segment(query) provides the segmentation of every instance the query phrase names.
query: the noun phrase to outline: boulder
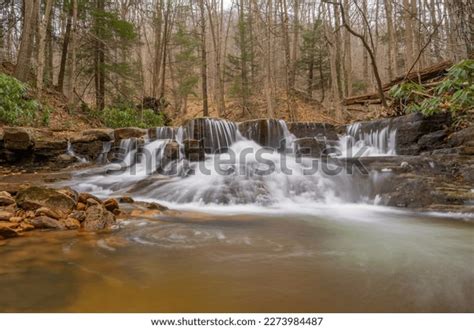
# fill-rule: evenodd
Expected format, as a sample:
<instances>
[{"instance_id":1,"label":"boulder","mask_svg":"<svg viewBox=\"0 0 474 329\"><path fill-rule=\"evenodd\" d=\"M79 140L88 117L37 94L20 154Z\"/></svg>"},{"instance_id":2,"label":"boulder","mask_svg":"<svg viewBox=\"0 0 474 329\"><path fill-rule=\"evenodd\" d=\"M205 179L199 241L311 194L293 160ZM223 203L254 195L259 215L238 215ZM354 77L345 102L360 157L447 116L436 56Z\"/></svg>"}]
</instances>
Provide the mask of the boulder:
<instances>
[{"instance_id":1,"label":"boulder","mask_svg":"<svg viewBox=\"0 0 474 329\"><path fill-rule=\"evenodd\" d=\"M455 147L467 144L474 141L474 124L469 127L461 130L450 135L448 139L448 143L450 147Z\"/></svg>"},{"instance_id":2,"label":"boulder","mask_svg":"<svg viewBox=\"0 0 474 329\"><path fill-rule=\"evenodd\" d=\"M113 211L119 208L119 205L116 199L112 198L108 198L110 199L105 200L103 204L106 210L107 209L108 211L115 212Z\"/></svg>"},{"instance_id":3,"label":"boulder","mask_svg":"<svg viewBox=\"0 0 474 329\"><path fill-rule=\"evenodd\" d=\"M154 210L164 211L169 210L169 208L160 204L155 202L150 202L152 203L147 203L146 206L147 209Z\"/></svg>"},{"instance_id":4,"label":"boulder","mask_svg":"<svg viewBox=\"0 0 474 329\"><path fill-rule=\"evenodd\" d=\"M119 198L119 202L122 203L130 203L128 204L134 203L134 199L128 196L123 196Z\"/></svg>"},{"instance_id":5,"label":"boulder","mask_svg":"<svg viewBox=\"0 0 474 329\"><path fill-rule=\"evenodd\" d=\"M1 210L0 211L0 221L9 221L12 216L13 218L14 214L14 213L9 211Z\"/></svg>"},{"instance_id":6,"label":"boulder","mask_svg":"<svg viewBox=\"0 0 474 329\"><path fill-rule=\"evenodd\" d=\"M79 222L83 222L85 220L86 216L86 212L85 211L81 211L77 210L75 211L74 211L68 216L71 218L73 218L79 221Z\"/></svg>"},{"instance_id":7,"label":"boulder","mask_svg":"<svg viewBox=\"0 0 474 329\"><path fill-rule=\"evenodd\" d=\"M31 131L25 128L17 127L4 127L4 134L3 138L4 140L4 147L9 150L24 151L28 150L32 148L34 144Z\"/></svg>"},{"instance_id":8,"label":"boulder","mask_svg":"<svg viewBox=\"0 0 474 329\"><path fill-rule=\"evenodd\" d=\"M75 155L79 157L84 158L89 161L95 161L102 153L104 148L103 141L97 140L96 140L86 142L82 141L77 141L71 142L71 147Z\"/></svg>"},{"instance_id":9,"label":"boulder","mask_svg":"<svg viewBox=\"0 0 474 329\"><path fill-rule=\"evenodd\" d=\"M42 229L54 229L63 230L66 228L65 224L57 220L47 216L39 216L29 220L29 223L33 225L35 228Z\"/></svg>"},{"instance_id":10,"label":"boulder","mask_svg":"<svg viewBox=\"0 0 474 329\"><path fill-rule=\"evenodd\" d=\"M119 140L133 138L139 138L147 135L147 130L145 129L137 128L133 127L129 127L127 128L119 128L114 130L114 137L116 141Z\"/></svg>"},{"instance_id":11,"label":"boulder","mask_svg":"<svg viewBox=\"0 0 474 329\"><path fill-rule=\"evenodd\" d=\"M80 192L78 198L78 202L85 204L86 204L88 199L93 199L99 203L102 203L102 201L97 197L89 193L85 192Z\"/></svg>"},{"instance_id":12,"label":"boulder","mask_svg":"<svg viewBox=\"0 0 474 329\"><path fill-rule=\"evenodd\" d=\"M11 228L2 226L0 226L0 239L5 239L12 238L20 236L19 235L16 231Z\"/></svg>"},{"instance_id":13,"label":"boulder","mask_svg":"<svg viewBox=\"0 0 474 329\"><path fill-rule=\"evenodd\" d=\"M192 139L188 139L183 141L185 158L192 162L199 161L203 161L205 158L205 153L203 145L199 140Z\"/></svg>"},{"instance_id":14,"label":"boulder","mask_svg":"<svg viewBox=\"0 0 474 329\"><path fill-rule=\"evenodd\" d=\"M15 201L12 197L11 194L5 191L1 191L0 194L0 206L6 206L11 205L15 203Z\"/></svg>"},{"instance_id":15,"label":"boulder","mask_svg":"<svg viewBox=\"0 0 474 329\"><path fill-rule=\"evenodd\" d=\"M417 143L419 146L421 151L427 150L431 150L439 148L441 148L445 143L444 141L447 135L447 134L446 130L442 129L444 130L440 130L430 133L429 133L420 137Z\"/></svg>"},{"instance_id":16,"label":"boulder","mask_svg":"<svg viewBox=\"0 0 474 329\"><path fill-rule=\"evenodd\" d=\"M77 219L70 217L69 217L63 221L63 223L67 229L71 230L75 230L80 229L81 225L79 221Z\"/></svg>"},{"instance_id":17,"label":"boulder","mask_svg":"<svg viewBox=\"0 0 474 329\"><path fill-rule=\"evenodd\" d=\"M97 231L109 228L114 224L115 220L115 216L110 212L100 205L96 205L88 208L85 215L85 219L83 225L84 230L89 231Z\"/></svg>"},{"instance_id":18,"label":"boulder","mask_svg":"<svg viewBox=\"0 0 474 329\"><path fill-rule=\"evenodd\" d=\"M39 208L45 207L50 209L54 209L55 212L59 212L63 214L63 215L68 214L74 209L76 203L73 199L68 196L53 189L44 187L30 187L18 192L16 198L16 202L19 207L26 210L35 210Z\"/></svg>"},{"instance_id":19,"label":"boulder","mask_svg":"<svg viewBox=\"0 0 474 329\"><path fill-rule=\"evenodd\" d=\"M57 212L46 207L41 207L35 211L35 216L39 217L40 216L45 216L58 220L62 217L61 214L57 213Z\"/></svg>"}]
</instances>

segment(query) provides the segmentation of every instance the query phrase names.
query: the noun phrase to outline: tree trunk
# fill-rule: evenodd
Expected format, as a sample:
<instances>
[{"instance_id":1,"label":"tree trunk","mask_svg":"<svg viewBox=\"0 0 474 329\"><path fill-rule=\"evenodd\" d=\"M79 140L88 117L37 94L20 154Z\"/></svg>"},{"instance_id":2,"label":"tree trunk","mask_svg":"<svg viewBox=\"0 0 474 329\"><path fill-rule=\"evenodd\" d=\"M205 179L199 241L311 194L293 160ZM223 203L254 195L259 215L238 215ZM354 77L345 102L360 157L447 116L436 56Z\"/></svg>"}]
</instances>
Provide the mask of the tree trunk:
<instances>
[{"instance_id":1,"label":"tree trunk","mask_svg":"<svg viewBox=\"0 0 474 329\"><path fill-rule=\"evenodd\" d=\"M349 98L352 94L352 55L351 38L351 34L346 30L344 34L344 43L345 75L345 82L346 94ZM350 10L350 4L349 0L344 0L344 6L345 10L346 20L349 20L350 14L349 16Z\"/></svg>"},{"instance_id":2,"label":"tree trunk","mask_svg":"<svg viewBox=\"0 0 474 329\"><path fill-rule=\"evenodd\" d=\"M49 24L50 16L52 8L52 4L53 0L47 0L45 8L44 17L40 22L39 31L39 39L37 55L37 72L36 83L37 93L40 97L43 87L44 77L44 71L46 59L45 49L46 47L46 38L47 28Z\"/></svg>"},{"instance_id":3,"label":"tree trunk","mask_svg":"<svg viewBox=\"0 0 474 329\"><path fill-rule=\"evenodd\" d=\"M393 17L393 9L392 0L385 0L385 10L387 22L388 45L387 48L387 58L388 64L387 68L388 76L390 81L394 79L396 70L396 60L395 56L394 49L398 49L395 44L396 41L394 32Z\"/></svg>"},{"instance_id":4,"label":"tree trunk","mask_svg":"<svg viewBox=\"0 0 474 329\"><path fill-rule=\"evenodd\" d=\"M101 25L96 17L95 25L97 36L96 34L95 49L95 81L96 103L96 108L100 111L104 109L105 105L105 66L104 68L105 61L104 46L102 38L102 31L105 27ZM96 4L96 8L98 12L103 12L105 7L104 0L97 0Z\"/></svg>"},{"instance_id":5,"label":"tree trunk","mask_svg":"<svg viewBox=\"0 0 474 329\"><path fill-rule=\"evenodd\" d=\"M67 19L66 26L62 48L60 64L60 67L58 77L58 90L63 93L64 93L64 80L65 76L69 45L70 41L71 28L73 11L73 6L71 6L69 12Z\"/></svg>"},{"instance_id":6,"label":"tree trunk","mask_svg":"<svg viewBox=\"0 0 474 329\"><path fill-rule=\"evenodd\" d=\"M23 25L20 46L18 53L17 59L17 63L15 69L15 76L18 80L26 82L29 78L30 71L31 67L31 59L35 34L35 27L36 17L39 13L35 11L38 7L37 4L38 0L23 1Z\"/></svg>"},{"instance_id":7,"label":"tree trunk","mask_svg":"<svg viewBox=\"0 0 474 329\"><path fill-rule=\"evenodd\" d=\"M207 81L207 62L206 39L206 22L204 4L204 0L199 0L200 16L201 40L201 82L202 86L203 108L203 116L209 116L208 94Z\"/></svg>"}]
</instances>

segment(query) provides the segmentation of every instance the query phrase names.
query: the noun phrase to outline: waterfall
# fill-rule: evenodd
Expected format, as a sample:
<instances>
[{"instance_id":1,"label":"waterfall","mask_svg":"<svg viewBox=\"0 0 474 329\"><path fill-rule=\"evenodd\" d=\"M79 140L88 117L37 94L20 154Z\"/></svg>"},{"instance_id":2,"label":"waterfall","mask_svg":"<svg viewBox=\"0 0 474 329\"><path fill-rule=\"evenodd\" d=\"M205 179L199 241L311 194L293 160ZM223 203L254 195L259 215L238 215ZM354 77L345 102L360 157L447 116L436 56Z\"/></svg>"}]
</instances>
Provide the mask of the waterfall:
<instances>
[{"instance_id":1,"label":"waterfall","mask_svg":"<svg viewBox=\"0 0 474 329\"><path fill-rule=\"evenodd\" d=\"M207 118L198 118L200 119L195 119L188 122L183 126L183 138L186 139L204 140L204 147L207 153L225 152L238 138L238 132L237 125L233 122L221 119Z\"/></svg>"},{"instance_id":2,"label":"waterfall","mask_svg":"<svg viewBox=\"0 0 474 329\"><path fill-rule=\"evenodd\" d=\"M78 190L85 190L106 196L111 194L132 193L138 198L178 204L229 205L242 205L251 204L268 207L285 204L297 206L316 202L322 204L338 202L370 202L375 199L376 191L383 177L375 174L365 175L345 172L341 161L325 157L328 163L323 164L319 158L301 157L289 152L280 152L284 149L291 150L295 138L282 120L261 120L241 123L237 130L237 125L227 121L207 118L192 120L180 128L161 129L158 140L145 141L145 145L138 147L137 139L124 139L120 143L122 157L118 157L116 162L105 166L101 171L85 172L71 185L77 184ZM208 153L203 160L198 162L188 161L183 152L183 141L190 138L203 141L208 147ZM372 138L367 141L377 146L377 141ZM336 174L323 170L326 165ZM264 141L260 143L254 139Z\"/></svg>"},{"instance_id":3,"label":"waterfall","mask_svg":"<svg viewBox=\"0 0 474 329\"><path fill-rule=\"evenodd\" d=\"M97 158L97 163L102 164L106 164L108 161L108 155L110 151L112 146L112 142L110 141L107 141L103 142L103 148L101 153Z\"/></svg>"},{"instance_id":4,"label":"waterfall","mask_svg":"<svg viewBox=\"0 0 474 329\"><path fill-rule=\"evenodd\" d=\"M341 137L339 141L339 149L341 157L368 156L389 156L396 155L396 137L397 131L389 126L386 126L382 128L374 129L375 128L368 129L363 127L361 123L357 123L347 126L346 134Z\"/></svg>"},{"instance_id":5,"label":"waterfall","mask_svg":"<svg viewBox=\"0 0 474 329\"><path fill-rule=\"evenodd\" d=\"M256 142L260 145L282 151L283 150L290 147L295 138L289 131L285 121L283 120L265 119L246 121L239 124L239 130L242 136L248 139Z\"/></svg>"},{"instance_id":6,"label":"waterfall","mask_svg":"<svg viewBox=\"0 0 474 329\"><path fill-rule=\"evenodd\" d=\"M78 160L78 161L82 163L86 163L89 161L83 157L78 156L74 151L74 150L70 141L68 140L67 146L67 150L66 153L71 156Z\"/></svg>"}]
</instances>

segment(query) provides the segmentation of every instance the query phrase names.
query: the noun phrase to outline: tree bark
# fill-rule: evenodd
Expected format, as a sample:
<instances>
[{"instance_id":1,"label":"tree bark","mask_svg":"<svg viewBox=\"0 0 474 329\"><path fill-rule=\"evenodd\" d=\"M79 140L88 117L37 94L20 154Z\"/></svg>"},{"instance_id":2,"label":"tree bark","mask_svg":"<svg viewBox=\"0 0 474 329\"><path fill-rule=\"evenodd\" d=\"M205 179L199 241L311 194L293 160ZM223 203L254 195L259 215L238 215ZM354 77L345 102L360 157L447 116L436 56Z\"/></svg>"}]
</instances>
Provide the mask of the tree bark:
<instances>
[{"instance_id":1,"label":"tree bark","mask_svg":"<svg viewBox=\"0 0 474 329\"><path fill-rule=\"evenodd\" d=\"M16 66L14 75L18 80L26 82L29 78L30 71L31 67L31 59L32 55L33 45L35 34L35 27L36 17L39 13L35 11L38 7L37 4L39 0L31 0L23 2L23 25L20 46L18 53Z\"/></svg>"}]
</instances>

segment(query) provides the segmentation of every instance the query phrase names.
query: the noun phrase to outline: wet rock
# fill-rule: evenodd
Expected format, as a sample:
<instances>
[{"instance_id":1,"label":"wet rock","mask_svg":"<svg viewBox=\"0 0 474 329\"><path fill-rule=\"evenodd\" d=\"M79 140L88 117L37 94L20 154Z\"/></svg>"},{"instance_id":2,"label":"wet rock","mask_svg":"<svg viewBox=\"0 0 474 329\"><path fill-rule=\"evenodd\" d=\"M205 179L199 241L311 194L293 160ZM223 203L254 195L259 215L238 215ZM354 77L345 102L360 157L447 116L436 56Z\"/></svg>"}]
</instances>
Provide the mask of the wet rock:
<instances>
[{"instance_id":1,"label":"wet rock","mask_svg":"<svg viewBox=\"0 0 474 329\"><path fill-rule=\"evenodd\" d=\"M105 142L98 140L94 140L96 141L85 142L79 141L71 142L71 145L72 149L76 155L89 161L95 161L103 151L103 143Z\"/></svg>"},{"instance_id":2,"label":"wet rock","mask_svg":"<svg viewBox=\"0 0 474 329\"><path fill-rule=\"evenodd\" d=\"M76 210L81 211L86 210L87 207L86 204L82 203L83 202L78 202L78 204L76 206Z\"/></svg>"},{"instance_id":3,"label":"wet rock","mask_svg":"<svg viewBox=\"0 0 474 329\"><path fill-rule=\"evenodd\" d=\"M315 138L302 138L295 140L294 145L295 149L295 153L297 156L301 156L318 158L324 154L324 150L326 149L326 145L324 141L321 141Z\"/></svg>"},{"instance_id":4,"label":"wet rock","mask_svg":"<svg viewBox=\"0 0 474 329\"><path fill-rule=\"evenodd\" d=\"M0 239L5 239L17 237L20 235L13 229L8 227L0 226Z\"/></svg>"},{"instance_id":5,"label":"wet rock","mask_svg":"<svg viewBox=\"0 0 474 329\"><path fill-rule=\"evenodd\" d=\"M450 135L448 139L448 143L450 147L455 147L467 144L474 141L474 124L469 127L461 130Z\"/></svg>"},{"instance_id":6,"label":"wet rock","mask_svg":"<svg viewBox=\"0 0 474 329\"><path fill-rule=\"evenodd\" d=\"M129 204L134 203L134 199L128 196L123 196L119 198L119 202L122 203L127 203Z\"/></svg>"},{"instance_id":7,"label":"wet rock","mask_svg":"<svg viewBox=\"0 0 474 329\"><path fill-rule=\"evenodd\" d=\"M86 212L85 211L81 211L77 210L75 211L74 211L68 216L71 218L73 218L79 221L79 222L83 222L85 220L86 216Z\"/></svg>"},{"instance_id":8,"label":"wet rock","mask_svg":"<svg viewBox=\"0 0 474 329\"><path fill-rule=\"evenodd\" d=\"M432 150L437 148L441 148L445 143L444 141L447 135L447 131L443 129L421 136L417 143L420 147L420 151L427 150Z\"/></svg>"},{"instance_id":9,"label":"wet rock","mask_svg":"<svg viewBox=\"0 0 474 329\"><path fill-rule=\"evenodd\" d=\"M150 202L152 203L147 203L146 206L147 209L154 210L165 211L169 209L169 208L160 204L155 202Z\"/></svg>"},{"instance_id":10,"label":"wet rock","mask_svg":"<svg viewBox=\"0 0 474 329\"><path fill-rule=\"evenodd\" d=\"M203 161L205 158L205 151L203 145L199 140L192 139L188 139L183 141L185 158L192 162Z\"/></svg>"},{"instance_id":11,"label":"wet rock","mask_svg":"<svg viewBox=\"0 0 474 329\"><path fill-rule=\"evenodd\" d=\"M35 229L34 225L23 222L21 224L20 222L19 228L23 231L30 231Z\"/></svg>"},{"instance_id":12,"label":"wet rock","mask_svg":"<svg viewBox=\"0 0 474 329\"><path fill-rule=\"evenodd\" d=\"M167 160L177 160L179 157L180 150L179 147L180 147L178 143L175 141L171 141L167 143L164 150L164 155Z\"/></svg>"},{"instance_id":13,"label":"wet rock","mask_svg":"<svg viewBox=\"0 0 474 329\"><path fill-rule=\"evenodd\" d=\"M102 203L93 198L88 198L86 201L86 206L89 207L97 205L99 205Z\"/></svg>"},{"instance_id":14,"label":"wet rock","mask_svg":"<svg viewBox=\"0 0 474 329\"><path fill-rule=\"evenodd\" d=\"M89 193L83 192L81 193L79 193L78 202L85 204L86 204L88 199L93 199L99 203L100 204L103 202L97 197Z\"/></svg>"},{"instance_id":15,"label":"wet rock","mask_svg":"<svg viewBox=\"0 0 474 329\"><path fill-rule=\"evenodd\" d=\"M78 192L74 190L69 187L67 187L57 190L57 192L62 193L68 196L76 202L78 202L79 198L79 194Z\"/></svg>"},{"instance_id":16,"label":"wet rock","mask_svg":"<svg viewBox=\"0 0 474 329\"><path fill-rule=\"evenodd\" d=\"M84 230L89 231L97 231L109 228L114 224L115 220L115 216L110 212L104 208L100 205L94 205L96 206L89 207L86 212L86 216L83 225Z\"/></svg>"},{"instance_id":17,"label":"wet rock","mask_svg":"<svg viewBox=\"0 0 474 329\"><path fill-rule=\"evenodd\" d=\"M57 212L46 207L41 207L35 211L35 216L37 217L41 216L45 216L58 220L62 217L61 214L57 213Z\"/></svg>"},{"instance_id":18,"label":"wet rock","mask_svg":"<svg viewBox=\"0 0 474 329\"><path fill-rule=\"evenodd\" d=\"M72 230L76 230L80 228L81 226L80 222L76 219L71 217L69 217L63 221L64 224L67 229Z\"/></svg>"},{"instance_id":19,"label":"wet rock","mask_svg":"<svg viewBox=\"0 0 474 329\"><path fill-rule=\"evenodd\" d=\"M120 207L116 199L112 198L108 198L110 199L105 200L103 204L106 210L107 208L107 210L112 212Z\"/></svg>"},{"instance_id":20,"label":"wet rock","mask_svg":"<svg viewBox=\"0 0 474 329\"><path fill-rule=\"evenodd\" d=\"M121 128L115 129L114 134L115 140L119 140L133 138L139 138L147 135L147 130L145 129L137 128L133 127L129 127L127 128Z\"/></svg>"},{"instance_id":21,"label":"wet rock","mask_svg":"<svg viewBox=\"0 0 474 329\"><path fill-rule=\"evenodd\" d=\"M19 223L23 221L23 217L12 217L8 220L12 223Z\"/></svg>"},{"instance_id":22,"label":"wet rock","mask_svg":"<svg viewBox=\"0 0 474 329\"><path fill-rule=\"evenodd\" d=\"M15 203L15 201L12 197L11 194L5 191L1 191L0 194L0 206L6 206L11 205Z\"/></svg>"},{"instance_id":23,"label":"wet rock","mask_svg":"<svg viewBox=\"0 0 474 329\"><path fill-rule=\"evenodd\" d=\"M77 160L75 157L68 154L59 154L54 160L55 162L59 164L60 167L64 167L69 165L77 161Z\"/></svg>"},{"instance_id":24,"label":"wet rock","mask_svg":"<svg viewBox=\"0 0 474 329\"><path fill-rule=\"evenodd\" d=\"M0 221L9 221L12 216L13 218L14 214L13 212L0 210Z\"/></svg>"},{"instance_id":25,"label":"wet rock","mask_svg":"<svg viewBox=\"0 0 474 329\"><path fill-rule=\"evenodd\" d=\"M64 223L61 222L57 220L47 216L39 216L29 220L29 224L33 225L35 228L40 229L54 229L63 230L66 228L64 224Z\"/></svg>"},{"instance_id":26,"label":"wet rock","mask_svg":"<svg viewBox=\"0 0 474 329\"><path fill-rule=\"evenodd\" d=\"M26 151L32 148L34 144L31 131L25 128L17 127L5 127L4 130L3 140L5 149L10 150Z\"/></svg>"},{"instance_id":27,"label":"wet rock","mask_svg":"<svg viewBox=\"0 0 474 329\"><path fill-rule=\"evenodd\" d=\"M316 137L329 139L330 140L337 140L338 138L336 131L336 129L333 125L324 123L304 122L291 122L287 124L288 128L290 132L298 138Z\"/></svg>"},{"instance_id":28,"label":"wet rock","mask_svg":"<svg viewBox=\"0 0 474 329\"><path fill-rule=\"evenodd\" d=\"M54 209L56 212L60 212L63 214L69 214L75 207L76 203L73 199L66 195L55 190L50 188L40 187L29 187L29 188L22 190L17 194L16 198L16 202L19 207L26 210L35 210L42 207L46 207L50 209Z\"/></svg>"}]
</instances>

